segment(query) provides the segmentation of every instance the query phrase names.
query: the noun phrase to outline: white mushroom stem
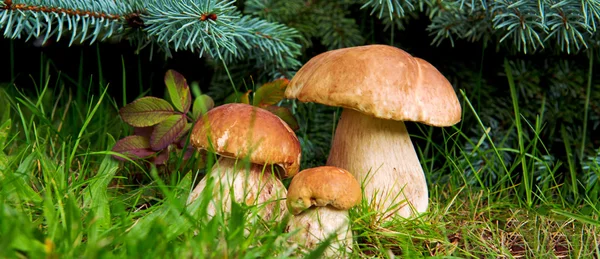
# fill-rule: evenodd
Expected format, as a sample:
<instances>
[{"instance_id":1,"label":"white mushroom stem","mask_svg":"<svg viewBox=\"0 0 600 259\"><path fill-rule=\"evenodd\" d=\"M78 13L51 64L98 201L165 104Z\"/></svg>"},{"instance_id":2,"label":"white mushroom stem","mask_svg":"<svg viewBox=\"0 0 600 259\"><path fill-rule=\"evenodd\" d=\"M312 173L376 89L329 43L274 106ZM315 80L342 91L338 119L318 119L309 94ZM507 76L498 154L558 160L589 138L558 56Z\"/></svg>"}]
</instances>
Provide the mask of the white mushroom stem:
<instances>
[{"instance_id":1,"label":"white mushroom stem","mask_svg":"<svg viewBox=\"0 0 600 259\"><path fill-rule=\"evenodd\" d=\"M210 199L207 210L208 217L213 217L218 212L228 213L230 211L231 197L233 193L234 199L237 203L244 203L250 206L257 205L258 214L264 221L277 220L281 220L287 212L287 207L285 201L287 190L280 180L272 174L271 167L253 164L248 168L239 162L237 164L235 159L224 157L220 157L213 167L211 172L200 181L188 198L187 204L190 204L201 195ZM209 182L213 187L212 195L204 192Z\"/></svg>"},{"instance_id":2,"label":"white mushroom stem","mask_svg":"<svg viewBox=\"0 0 600 259\"><path fill-rule=\"evenodd\" d=\"M351 253L352 245L352 233L349 222L348 210L338 210L327 206L325 207L312 207L299 214L292 217L288 223L286 231L290 233L297 232L290 237L290 241L298 245L303 249L310 251L315 249L325 240L332 237L330 245L325 251L323 256L329 258L340 258Z\"/></svg>"},{"instance_id":3,"label":"white mushroom stem","mask_svg":"<svg viewBox=\"0 0 600 259\"><path fill-rule=\"evenodd\" d=\"M344 109L336 129L327 164L345 169L352 173L363 186L365 197L374 209L384 214L378 214L384 217L394 214L409 218L414 210L418 213L426 212L428 205L428 191L425 176L409 135L403 122L399 121L379 119L351 109ZM412 205L408 205L405 201L409 201Z\"/></svg>"}]
</instances>

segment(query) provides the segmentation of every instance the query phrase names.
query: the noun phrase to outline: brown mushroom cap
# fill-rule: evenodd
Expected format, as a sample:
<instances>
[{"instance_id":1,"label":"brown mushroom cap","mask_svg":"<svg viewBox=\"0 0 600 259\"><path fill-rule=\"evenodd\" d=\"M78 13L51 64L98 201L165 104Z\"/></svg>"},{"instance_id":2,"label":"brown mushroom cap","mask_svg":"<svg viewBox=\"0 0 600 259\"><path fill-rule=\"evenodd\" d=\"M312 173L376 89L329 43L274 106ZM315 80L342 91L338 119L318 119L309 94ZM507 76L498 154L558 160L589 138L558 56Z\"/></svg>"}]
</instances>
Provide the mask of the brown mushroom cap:
<instances>
[{"instance_id":1,"label":"brown mushroom cap","mask_svg":"<svg viewBox=\"0 0 600 259\"><path fill-rule=\"evenodd\" d=\"M285 92L286 98L291 99L295 98L303 102L315 102L331 106L337 106L356 110L369 115L383 119L420 122L432 126L450 126L459 122L461 118L461 108L456 95L450 83L436 68L426 61L412 56L406 52L396 47L383 45L368 45L363 46L344 48L321 53L310 60L298 71L287 87Z\"/></svg>"},{"instance_id":2,"label":"brown mushroom cap","mask_svg":"<svg viewBox=\"0 0 600 259\"><path fill-rule=\"evenodd\" d=\"M272 113L262 108L240 103L230 103L212 109L197 121L192 130L190 141L193 146L199 149L204 149L226 157L235 158L244 158L248 157L251 163L266 165L280 165L286 173L281 177L290 177L296 174L299 170L301 155L301 149L299 141L292 129L282 120Z\"/></svg>"},{"instance_id":3,"label":"brown mushroom cap","mask_svg":"<svg viewBox=\"0 0 600 259\"><path fill-rule=\"evenodd\" d=\"M330 206L339 210L348 210L360 202L362 198L361 187L357 180L347 170L332 166L323 166L302 170L292 180L289 186L286 200L288 208L294 215L298 215L303 211L313 206L323 207Z\"/></svg>"}]
</instances>

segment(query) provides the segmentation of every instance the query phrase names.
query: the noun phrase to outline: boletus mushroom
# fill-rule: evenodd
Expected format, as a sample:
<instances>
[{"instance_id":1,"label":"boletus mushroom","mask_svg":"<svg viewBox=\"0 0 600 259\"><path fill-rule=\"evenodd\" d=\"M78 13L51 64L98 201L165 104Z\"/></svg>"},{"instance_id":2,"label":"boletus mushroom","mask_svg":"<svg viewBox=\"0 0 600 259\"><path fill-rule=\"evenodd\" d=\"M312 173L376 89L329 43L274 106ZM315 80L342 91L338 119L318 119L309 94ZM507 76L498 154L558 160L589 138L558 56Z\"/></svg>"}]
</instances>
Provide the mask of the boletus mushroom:
<instances>
[{"instance_id":1,"label":"boletus mushroom","mask_svg":"<svg viewBox=\"0 0 600 259\"><path fill-rule=\"evenodd\" d=\"M361 187L357 180L347 170L331 166L323 166L303 170L294 177L289 185L286 202L289 210L293 215L286 228L287 232L299 231L291 237L291 241L300 245L302 249L312 250L325 240L331 237L331 245L325 250L325 256L339 258L344 254L351 252L353 237L349 220L348 210L359 203L362 199Z\"/></svg>"},{"instance_id":2,"label":"boletus mushroom","mask_svg":"<svg viewBox=\"0 0 600 259\"><path fill-rule=\"evenodd\" d=\"M212 169L198 184L188 198L188 204L192 203L206 188L210 178L213 178L213 193L209 195L211 202L208 206L207 213L211 217L215 215L217 206L221 207L223 212L229 212L231 200L251 206L260 206L258 214L263 220L281 220L287 212L285 201L287 191L280 180L284 177L290 177L298 173L301 156L300 143L292 129L282 120L272 113L264 109L245 104L233 103L216 107L208 112L196 122L192 130L190 141L195 148L215 153L219 156Z\"/></svg>"},{"instance_id":3,"label":"boletus mushroom","mask_svg":"<svg viewBox=\"0 0 600 259\"><path fill-rule=\"evenodd\" d=\"M343 48L322 53L309 60L293 77L286 89L285 96L290 99L295 98L303 102L314 102L331 106L344 107L335 132L329 156L326 164L349 170L363 185L365 198L384 220L388 220L394 215L409 217L426 211L428 207L428 188L424 173L404 123L404 121L420 122L427 125L443 127L453 125L461 121L461 108L452 85L434 66L422 59L415 57L396 47L383 45L369 45L356 47Z\"/></svg>"}]
</instances>

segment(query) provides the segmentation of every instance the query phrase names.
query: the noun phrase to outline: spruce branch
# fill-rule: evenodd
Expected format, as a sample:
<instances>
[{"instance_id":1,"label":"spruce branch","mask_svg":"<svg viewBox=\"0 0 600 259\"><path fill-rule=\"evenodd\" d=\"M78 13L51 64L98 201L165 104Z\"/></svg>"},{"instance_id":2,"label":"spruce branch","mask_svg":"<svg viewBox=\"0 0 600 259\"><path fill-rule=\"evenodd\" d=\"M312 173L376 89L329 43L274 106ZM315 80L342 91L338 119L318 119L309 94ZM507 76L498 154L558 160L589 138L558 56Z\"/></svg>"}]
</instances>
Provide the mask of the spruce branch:
<instances>
[{"instance_id":1,"label":"spruce branch","mask_svg":"<svg viewBox=\"0 0 600 259\"><path fill-rule=\"evenodd\" d=\"M285 74L284 70L296 69L301 65L299 61L293 58L301 54L301 48L300 44L296 43L296 40L300 40L301 36L295 29L276 23L269 22L257 18L239 15L241 18L237 21L235 34L242 36L235 39L235 44L238 51L238 55L231 55L231 53L222 53L227 62L239 61L241 57L249 59L256 60L258 64L263 64L263 68L267 69L271 68L271 73L276 74Z\"/></svg>"},{"instance_id":2,"label":"spruce branch","mask_svg":"<svg viewBox=\"0 0 600 259\"><path fill-rule=\"evenodd\" d=\"M544 47L542 36L540 34L544 32L546 28L543 22L543 16L539 13L537 4L532 1L520 1L516 2L511 0L501 0L496 2L491 12L496 14L493 18L494 29L506 31L499 41L502 42L511 38L518 51L523 50L526 54L530 48L534 50Z\"/></svg>"},{"instance_id":3,"label":"spruce branch","mask_svg":"<svg viewBox=\"0 0 600 259\"><path fill-rule=\"evenodd\" d=\"M300 54L300 45L296 43L301 35L295 30L282 25L247 16L238 11L234 0L150 0L125 0L121 1L105 0L82 1L78 0L0 0L0 30L6 38L31 40L42 38L44 43L53 38L57 41L64 37L70 37L69 44L100 41L111 39L121 40L126 39L137 46L137 50L150 46L157 47L169 58L173 51L187 51L209 56L227 62L238 61L244 59L256 59L265 68L275 71L281 71L296 68L300 63L294 58Z\"/></svg>"},{"instance_id":4,"label":"spruce branch","mask_svg":"<svg viewBox=\"0 0 600 259\"><path fill-rule=\"evenodd\" d=\"M393 19L395 14L400 17L404 17L407 12L411 12L416 10L415 1L411 0L402 0L404 1L396 0L366 0L361 8L372 8L371 15L378 12L377 17L382 19L384 14L387 14L389 19Z\"/></svg>"},{"instance_id":5,"label":"spruce branch","mask_svg":"<svg viewBox=\"0 0 600 259\"><path fill-rule=\"evenodd\" d=\"M546 26L549 28L550 32L546 38L557 37L557 44L561 50L569 53L574 50L576 51L588 46L586 38L590 35L593 29L588 23L586 17L581 15L585 9L581 6L579 1L567 0L569 1L555 1L549 0L544 7L547 9L546 22Z\"/></svg>"},{"instance_id":6,"label":"spruce branch","mask_svg":"<svg viewBox=\"0 0 600 259\"><path fill-rule=\"evenodd\" d=\"M57 42L64 36L70 35L69 46L78 40L81 44L86 41L95 42L100 36L100 40L104 40L112 36L123 32L126 21L136 13L132 5L127 5L121 2L105 0L89 1L75 1L31 0L27 1L17 0L4 0L0 5L0 29L5 37L13 39L19 39L23 37L27 39L43 37L45 42L51 37L56 37Z\"/></svg>"},{"instance_id":7,"label":"spruce branch","mask_svg":"<svg viewBox=\"0 0 600 259\"><path fill-rule=\"evenodd\" d=\"M161 0L148 1L145 7L145 13L142 17L144 23L147 27L143 30L147 33L147 37L158 43L169 55L172 48L174 51L183 50L197 52L202 56L205 52L214 57L218 57L218 53L221 48L230 52L236 54L237 50L234 42L239 35L235 34L235 21L240 18L235 14L234 1L205 1L201 2L190 0L177 1Z\"/></svg>"},{"instance_id":8,"label":"spruce branch","mask_svg":"<svg viewBox=\"0 0 600 259\"><path fill-rule=\"evenodd\" d=\"M596 29L596 24L600 18L600 2L599 2L595 0L583 0L581 1L583 13L586 24L589 24L589 26L595 33Z\"/></svg>"}]
</instances>

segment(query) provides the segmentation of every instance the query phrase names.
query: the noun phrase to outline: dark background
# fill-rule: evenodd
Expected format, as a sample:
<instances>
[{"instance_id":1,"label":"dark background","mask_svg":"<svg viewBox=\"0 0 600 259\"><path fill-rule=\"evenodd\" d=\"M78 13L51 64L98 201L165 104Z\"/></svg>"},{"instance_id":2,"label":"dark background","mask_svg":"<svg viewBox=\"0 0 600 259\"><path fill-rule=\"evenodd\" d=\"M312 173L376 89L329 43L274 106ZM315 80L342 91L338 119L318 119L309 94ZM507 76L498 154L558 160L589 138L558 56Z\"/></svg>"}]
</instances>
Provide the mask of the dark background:
<instances>
[{"instance_id":1,"label":"dark background","mask_svg":"<svg viewBox=\"0 0 600 259\"><path fill-rule=\"evenodd\" d=\"M162 77L167 69L174 69L183 74L190 81L198 81L203 89L209 84L214 71L204 58L195 53L187 52L174 52L173 58L165 59L162 53L155 53L151 61L149 49L143 49L139 55L135 53L135 47L126 41L115 43L99 43L68 46L68 38L64 37L60 42L52 42L43 47L37 47L33 45L33 40L26 42L21 39L12 40L12 48L15 59L14 70L17 76L16 83L18 87L25 87L31 85L30 74L36 78L39 74L41 56L51 61L55 70L72 77L77 78L80 67L80 62L83 61L83 74L87 79L91 75L98 76L98 65L97 54L100 53L103 76L105 80L111 84L109 91L112 97L121 100L122 70L122 57L127 69L127 100L132 101L139 93L140 83L144 90L152 89L152 93L162 93L163 86ZM450 65L457 63L465 64L473 69L478 69L483 47L481 43L473 43L457 40L453 48L448 40L439 46L432 46L430 41L434 38L429 36L426 27L430 22L427 17L423 16L415 20L411 20L404 31L395 31L394 43L413 55L427 60L448 76ZM11 41L5 38L0 38L0 46L1 66L5 68L0 75L0 82L9 82L11 78L10 63ZM503 53L498 53L492 48L487 48L485 53L486 67L491 69L483 70L487 78L497 77L495 70L502 64ZM383 31L383 25L374 17L367 22L374 23L375 32L367 38L366 44L378 43L389 44L390 31ZM310 58L327 50L324 46L320 45L318 40L313 40L314 45L308 49L300 59L303 64ZM138 78L138 69L141 69L143 75L140 82Z\"/></svg>"}]
</instances>

